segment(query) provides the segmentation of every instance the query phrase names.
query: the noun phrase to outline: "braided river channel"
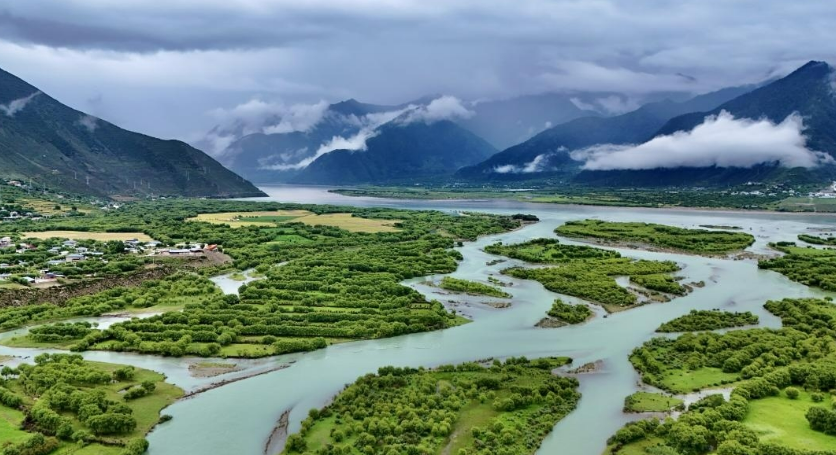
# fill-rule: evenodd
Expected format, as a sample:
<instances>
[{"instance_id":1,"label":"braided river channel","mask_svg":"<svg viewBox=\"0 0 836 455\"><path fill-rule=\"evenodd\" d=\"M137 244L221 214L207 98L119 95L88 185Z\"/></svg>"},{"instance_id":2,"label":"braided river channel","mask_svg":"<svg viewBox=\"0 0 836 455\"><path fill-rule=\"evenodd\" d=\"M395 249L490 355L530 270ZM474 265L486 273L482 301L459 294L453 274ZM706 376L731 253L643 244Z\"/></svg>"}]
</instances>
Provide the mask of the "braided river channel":
<instances>
[{"instance_id":1,"label":"braided river channel","mask_svg":"<svg viewBox=\"0 0 836 455\"><path fill-rule=\"evenodd\" d=\"M445 303L456 300L456 309L474 322L447 330L335 345L319 351L238 362L244 370L209 379L191 377L187 366L196 359L177 359L124 353L84 352L87 359L134 365L166 373L168 380L190 392L214 382L239 378L261 372L267 373L229 383L182 400L163 411L175 418L157 427L149 436L151 455L274 455L279 446L267 443L279 420L287 412L288 431L296 432L310 408L323 406L348 383L383 366L433 366L495 357L522 356L570 356L575 367L594 361L600 366L594 373L578 375L583 396L577 409L557 424L537 454L598 455L605 449L605 440L633 416L622 412L624 397L643 387L627 358L632 350L654 336L654 330L662 323L695 309L724 309L732 311L751 311L760 317L761 326L776 327L781 322L762 308L767 299L829 295L791 281L776 272L759 270L755 259L724 259L630 249L616 249L626 257L675 261L682 266L683 283L704 281L705 286L669 302L649 304L607 316L596 306L594 318L580 325L555 328L535 328L557 297L576 304L580 300L547 291L539 283L499 275L501 269L524 263L512 260L488 266L496 257L481 250L492 242L516 243L539 237L555 238L554 228L569 220L592 218L614 221L643 221L690 228L706 225L737 226L756 237L756 243L746 250L755 254L772 254L768 242L795 241L798 234L836 229L836 216L667 209L648 209L555 205L496 200L419 201L345 197L317 187L270 186L262 188L275 201L440 210L453 213L475 211L503 214L528 213L536 215L541 221L510 233L484 237L458 248L464 258L452 277L484 281L491 275L511 284L512 306L498 310L482 303L479 298L445 295L441 290L421 284L432 276L403 282L429 297ZM39 350L0 347L0 354L32 358ZM220 277L215 280L226 292L234 292L241 283ZM114 323L114 319L90 318L101 323ZM559 237L562 242L578 243Z\"/></svg>"}]
</instances>

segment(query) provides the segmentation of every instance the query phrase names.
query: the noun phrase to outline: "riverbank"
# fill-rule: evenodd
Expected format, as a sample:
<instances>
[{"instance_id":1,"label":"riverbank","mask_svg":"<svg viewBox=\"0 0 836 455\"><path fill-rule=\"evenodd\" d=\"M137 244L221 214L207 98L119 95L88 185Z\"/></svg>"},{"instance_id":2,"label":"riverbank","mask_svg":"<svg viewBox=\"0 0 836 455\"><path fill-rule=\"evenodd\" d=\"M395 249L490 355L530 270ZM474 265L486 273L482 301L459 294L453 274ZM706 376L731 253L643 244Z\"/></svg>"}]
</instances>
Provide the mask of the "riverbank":
<instances>
[{"instance_id":1,"label":"riverbank","mask_svg":"<svg viewBox=\"0 0 836 455\"><path fill-rule=\"evenodd\" d=\"M626 201L617 202L610 200L579 202L574 199L560 200L562 199L544 200L548 195L528 197L520 197L521 194L529 195L534 193L521 192L493 193L490 197L480 193L455 193L456 197L417 197L412 193L405 193L401 195L395 193L381 192L377 193L364 190L361 194L352 189L323 187L323 190L349 198L370 198L411 201L438 202L449 202L453 201L468 202L502 201L537 204L542 205L556 205L574 208L595 207L616 207L620 209L648 209L727 213L758 214L816 215L832 216L836 215L836 207L831 211L795 211L774 209L754 208L744 208L733 206L718 206L704 205L684 206L678 203L664 204L632 204Z\"/></svg>"}]
</instances>

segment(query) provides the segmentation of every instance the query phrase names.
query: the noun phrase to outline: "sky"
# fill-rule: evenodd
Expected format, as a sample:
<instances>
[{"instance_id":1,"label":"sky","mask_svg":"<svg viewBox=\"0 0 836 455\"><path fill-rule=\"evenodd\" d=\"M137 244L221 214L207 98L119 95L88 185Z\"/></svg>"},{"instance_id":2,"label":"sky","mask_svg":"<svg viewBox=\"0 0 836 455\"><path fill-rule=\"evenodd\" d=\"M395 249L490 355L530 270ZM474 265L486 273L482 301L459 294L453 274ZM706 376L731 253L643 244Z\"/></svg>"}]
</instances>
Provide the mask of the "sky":
<instances>
[{"instance_id":1,"label":"sky","mask_svg":"<svg viewBox=\"0 0 836 455\"><path fill-rule=\"evenodd\" d=\"M255 103L316 106L349 98L392 105L430 94L449 94L465 100L493 99L551 91L614 91L636 96L656 91L684 91L696 93L782 76L811 59L836 61L836 9L831 0L780 1L764 0L386 0L35 0L5 2L0 8L0 66L70 106L132 130L161 137L195 141L239 106Z\"/></svg>"}]
</instances>

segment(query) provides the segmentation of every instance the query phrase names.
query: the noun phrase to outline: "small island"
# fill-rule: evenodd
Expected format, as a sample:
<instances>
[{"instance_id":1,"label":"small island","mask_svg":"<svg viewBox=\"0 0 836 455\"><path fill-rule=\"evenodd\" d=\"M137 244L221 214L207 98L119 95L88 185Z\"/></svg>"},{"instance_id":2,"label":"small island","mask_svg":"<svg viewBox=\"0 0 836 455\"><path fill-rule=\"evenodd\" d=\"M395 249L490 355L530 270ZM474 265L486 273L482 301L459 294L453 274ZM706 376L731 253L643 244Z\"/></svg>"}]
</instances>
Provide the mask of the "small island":
<instances>
[{"instance_id":1,"label":"small island","mask_svg":"<svg viewBox=\"0 0 836 455\"><path fill-rule=\"evenodd\" d=\"M438 287L449 291L471 295L478 295L502 298L511 298L512 295L496 287L473 281L460 279L449 277L445 277L439 282Z\"/></svg>"},{"instance_id":2,"label":"small island","mask_svg":"<svg viewBox=\"0 0 836 455\"><path fill-rule=\"evenodd\" d=\"M692 310L689 314L676 318L661 325L656 331L660 333L687 332L704 331L755 325L759 324L759 318L750 312L728 312L716 310Z\"/></svg>"},{"instance_id":3,"label":"small island","mask_svg":"<svg viewBox=\"0 0 836 455\"><path fill-rule=\"evenodd\" d=\"M667 251L713 256L714 255L723 255L743 250L754 243L754 237L748 233L700 229L688 229L659 224L636 222L614 222L588 219L577 221L570 221L555 229L556 233L567 237L588 239L603 243L622 246L630 246L635 243L644 248L650 247Z\"/></svg>"},{"instance_id":4,"label":"small island","mask_svg":"<svg viewBox=\"0 0 836 455\"><path fill-rule=\"evenodd\" d=\"M549 328L582 323L588 319L594 314L588 306L580 304L576 305L569 304L564 302L560 299L556 299L547 313L547 317L538 322L537 327Z\"/></svg>"},{"instance_id":5,"label":"small island","mask_svg":"<svg viewBox=\"0 0 836 455\"><path fill-rule=\"evenodd\" d=\"M522 358L509 358L504 363L497 360L490 363L467 363L456 366L448 365L431 370L408 368L383 367L376 373L363 376L339 394L331 404L320 410L314 409L302 423L301 431L288 437L283 454L359 453L390 453L465 454L494 453L533 454L558 422L575 408L580 398L577 379L553 375L552 370L571 361L566 358L544 358L533 360Z\"/></svg>"},{"instance_id":6,"label":"small island","mask_svg":"<svg viewBox=\"0 0 836 455\"><path fill-rule=\"evenodd\" d=\"M551 267L514 267L503 270L502 273L516 278L537 280L551 291L583 299L601 305L609 312L619 311L652 301L669 301L673 296L686 294L688 289L680 284L670 274L680 270L679 266L671 261L637 260L623 257L618 252L590 246L565 245L556 239L535 239L530 241L512 245L494 244L485 248L485 252L501 255L534 263L555 265ZM629 277L632 286L622 286L616 281L615 277Z\"/></svg>"},{"instance_id":7,"label":"small island","mask_svg":"<svg viewBox=\"0 0 836 455\"><path fill-rule=\"evenodd\" d=\"M624 408L624 412L635 413L661 413L668 412L672 410L685 410L684 401L679 398L665 394L639 391L625 398Z\"/></svg>"}]
</instances>

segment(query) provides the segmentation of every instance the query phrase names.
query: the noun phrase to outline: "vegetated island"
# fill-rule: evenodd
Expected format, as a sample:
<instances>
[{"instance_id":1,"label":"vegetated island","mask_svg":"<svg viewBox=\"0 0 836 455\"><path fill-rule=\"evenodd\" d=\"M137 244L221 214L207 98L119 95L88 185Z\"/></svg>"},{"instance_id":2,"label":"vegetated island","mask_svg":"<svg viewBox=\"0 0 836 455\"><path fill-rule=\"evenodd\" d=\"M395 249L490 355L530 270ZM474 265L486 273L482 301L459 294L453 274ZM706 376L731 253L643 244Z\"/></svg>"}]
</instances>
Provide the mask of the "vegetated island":
<instances>
[{"instance_id":1,"label":"vegetated island","mask_svg":"<svg viewBox=\"0 0 836 455\"><path fill-rule=\"evenodd\" d=\"M818 287L828 291L836 291L836 250L816 248L811 246L803 247L798 246L793 242L770 243L770 247L782 252L783 256L767 259L763 259L758 262L758 267L762 269L771 270L782 274L794 281L810 286Z\"/></svg>"},{"instance_id":2,"label":"vegetated island","mask_svg":"<svg viewBox=\"0 0 836 455\"><path fill-rule=\"evenodd\" d=\"M661 413L668 412L672 410L685 410L684 400L673 396L659 393L640 391L632 394L625 398L623 412L638 413L650 413L648 412Z\"/></svg>"},{"instance_id":3,"label":"vegetated island","mask_svg":"<svg viewBox=\"0 0 836 455\"><path fill-rule=\"evenodd\" d=\"M731 232L701 229L688 229L658 224L635 222L615 222L587 219L588 220L570 221L555 229L555 233L568 237L589 239L608 244L623 246L632 246L637 242L641 248L654 247L664 250L703 255L723 255L743 250L754 243L754 236L741 232Z\"/></svg>"},{"instance_id":4,"label":"vegetated island","mask_svg":"<svg viewBox=\"0 0 836 455\"><path fill-rule=\"evenodd\" d=\"M550 328L565 326L565 325L580 324L590 318L593 314L592 310L587 306L582 304L569 304L564 302L560 299L556 299L553 303L551 308L547 312L548 317L544 318L536 324L537 327Z\"/></svg>"},{"instance_id":5,"label":"vegetated island","mask_svg":"<svg viewBox=\"0 0 836 455\"><path fill-rule=\"evenodd\" d=\"M655 338L634 351L630 359L644 381L674 393L683 393L729 384L735 386L728 401L720 393L709 395L693 404L676 420L651 419L628 424L609 439L607 454L653 454L692 455L696 454L825 455L836 453L836 411L832 410L831 392L836 386L836 354L832 347L836 341L836 307L831 300L806 298L766 302L765 308L782 319L784 328L776 330L755 328L733 331L723 334L712 333L684 334L675 339Z\"/></svg>"},{"instance_id":6,"label":"vegetated island","mask_svg":"<svg viewBox=\"0 0 836 455\"><path fill-rule=\"evenodd\" d=\"M670 321L664 323L655 331L661 333L686 332L704 331L746 326L755 325L759 324L759 318L750 312L730 312L715 310L692 310L689 314L681 316Z\"/></svg>"},{"instance_id":7,"label":"vegetated island","mask_svg":"<svg viewBox=\"0 0 836 455\"><path fill-rule=\"evenodd\" d=\"M407 368L383 367L375 374L363 376L339 394L331 404L320 410L313 409L303 422L300 432L289 436L283 454L357 453L404 454L479 454L486 453L533 454L558 422L575 408L580 397L577 379L553 375L552 370L571 361L566 358L546 358L531 360L524 358L509 358L505 362L495 361L491 364L467 363L456 366L448 365L431 370Z\"/></svg>"},{"instance_id":8,"label":"vegetated island","mask_svg":"<svg viewBox=\"0 0 836 455\"><path fill-rule=\"evenodd\" d=\"M832 246L836 246L836 237L832 236L816 236L805 234L801 234L797 236L799 240L811 244Z\"/></svg>"},{"instance_id":9,"label":"vegetated island","mask_svg":"<svg viewBox=\"0 0 836 455\"><path fill-rule=\"evenodd\" d=\"M143 281L66 299L60 303L0 307L0 330L71 318L137 310L163 312L152 317L118 323L104 330L81 324L64 324L41 327L26 336L4 341L18 346L57 347L79 351L93 349L136 352L169 356L260 357L322 348L330 344L442 329L467 322L435 301L427 301L420 293L399 283L406 279L454 272L462 256L452 248L459 242L517 229L524 221L509 217L471 213L466 216L454 216L440 212L233 201L193 200L171 200L130 203L116 210L58 220L24 221L1 226L11 233L65 229L107 231L140 231L164 244L197 243L217 245L233 260L236 271L254 269L265 278L241 286L238 295L225 295L205 276L230 269L228 265L198 269L183 268L164 278ZM222 221L199 221L200 214L252 213L262 214L248 219L247 225L232 226ZM304 221L262 219L264 212L305 212Z\"/></svg>"},{"instance_id":10,"label":"vegetated island","mask_svg":"<svg viewBox=\"0 0 836 455\"><path fill-rule=\"evenodd\" d=\"M463 293L471 295L478 295L502 298L511 298L512 295L496 287L473 281L448 277L443 277L441 281L438 283L438 287L452 292Z\"/></svg>"},{"instance_id":11,"label":"vegetated island","mask_svg":"<svg viewBox=\"0 0 836 455\"><path fill-rule=\"evenodd\" d=\"M671 261L635 260L623 257L618 252L589 246L565 245L554 239L535 239L521 244L505 245L498 243L485 247L486 252L535 263L556 265L552 267L532 268L517 267L506 269L501 273L519 278L536 280L553 292L569 295L602 305L608 312L618 311L651 301L669 301L672 295L685 295L689 289L680 284L670 274L679 270L679 266ZM627 276L636 285L629 288L620 286L614 277Z\"/></svg>"},{"instance_id":12,"label":"vegetated island","mask_svg":"<svg viewBox=\"0 0 836 455\"><path fill-rule=\"evenodd\" d=\"M43 455L62 450L66 453L109 455L139 455L146 452L148 444L144 437L157 423L171 417L160 416L160 411L182 396L183 390L165 382L163 375L136 367L85 361L77 354L42 354L35 357L34 364L22 364L15 368L5 367L0 371L0 431L3 455Z\"/></svg>"}]
</instances>

